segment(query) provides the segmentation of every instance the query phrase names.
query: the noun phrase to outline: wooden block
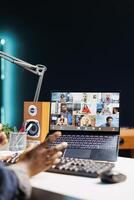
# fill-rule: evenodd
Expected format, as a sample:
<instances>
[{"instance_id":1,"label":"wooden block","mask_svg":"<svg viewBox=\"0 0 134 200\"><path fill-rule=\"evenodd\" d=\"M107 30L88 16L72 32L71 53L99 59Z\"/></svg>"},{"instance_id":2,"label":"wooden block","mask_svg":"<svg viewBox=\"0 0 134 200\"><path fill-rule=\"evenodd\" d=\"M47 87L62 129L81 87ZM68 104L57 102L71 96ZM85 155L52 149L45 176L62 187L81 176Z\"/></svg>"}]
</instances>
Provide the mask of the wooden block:
<instances>
[{"instance_id":1,"label":"wooden block","mask_svg":"<svg viewBox=\"0 0 134 200\"><path fill-rule=\"evenodd\" d=\"M120 149L134 149L134 128L121 128L120 131Z\"/></svg>"}]
</instances>

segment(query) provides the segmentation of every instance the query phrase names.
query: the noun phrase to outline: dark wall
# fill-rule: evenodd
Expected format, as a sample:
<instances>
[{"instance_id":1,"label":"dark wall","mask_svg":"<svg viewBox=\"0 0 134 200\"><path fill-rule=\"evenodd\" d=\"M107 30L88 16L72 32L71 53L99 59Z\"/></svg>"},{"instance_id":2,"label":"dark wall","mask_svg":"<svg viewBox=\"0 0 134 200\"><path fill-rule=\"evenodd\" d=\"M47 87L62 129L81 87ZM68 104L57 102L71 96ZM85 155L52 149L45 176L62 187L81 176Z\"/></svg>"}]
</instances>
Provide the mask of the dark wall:
<instances>
[{"instance_id":1,"label":"dark wall","mask_svg":"<svg viewBox=\"0 0 134 200\"><path fill-rule=\"evenodd\" d=\"M43 83L43 87L41 92L40 101L49 100L49 91L55 89L72 89L76 90L80 89L85 90L121 90L121 126L134 126L134 110L133 106L134 98L134 94L133 90L134 80L133 76L134 72L134 2L131 0L125 1L106 1L58 1L41 3L40 1L36 2L31 2L31 6L25 3L21 4L20 2L14 4L10 2L3 3L3 9L0 14L0 23L3 30L11 30L20 40L19 48L17 49L19 57L34 64L39 63L45 64L48 68ZM24 95L24 100L31 100L33 96L36 78L27 72L23 72L24 79L23 88L21 94Z\"/></svg>"}]
</instances>

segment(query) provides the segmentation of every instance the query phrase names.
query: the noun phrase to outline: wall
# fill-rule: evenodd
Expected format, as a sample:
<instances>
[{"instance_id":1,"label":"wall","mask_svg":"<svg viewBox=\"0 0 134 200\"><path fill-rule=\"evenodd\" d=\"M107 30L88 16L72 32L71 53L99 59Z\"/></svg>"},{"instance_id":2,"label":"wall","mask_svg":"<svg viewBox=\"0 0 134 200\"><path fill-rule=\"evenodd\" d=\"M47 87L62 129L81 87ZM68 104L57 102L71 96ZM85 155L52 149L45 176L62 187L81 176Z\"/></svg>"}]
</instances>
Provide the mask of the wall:
<instances>
[{"instance_id":1,"label":"wall","mask_svg":"<svg viewBox=\"0 0 134 200\"><path fill-rule=\"evenodd\" d=\"M133 85L134 63L133 55L134 55L134 1L111 1L95 1L91 2L87 1L71 1L71 3L62 1L46 2L43 3L31 3L30 8L27 4L19 2L18 4L8 3L8 8L6 3L2 4L6 6L6 11L1 11L0 23L5 30L8 27L19 39L19 49L17 49L17 55L23 59L34 64L39 63L44 64L48 67L48 71L46 72L41 93L40 100L49 100L49 96L50 90L56 89L93 90L121 90L121 126L133 126L134 112L133 104L134 100ZM20 110L20 116L18 110L18 115L21 121L23 102L23 100L32 100L37 79L27 72L23 72L21 76L24 80L21 84L23 89L20 90L19 95L22 95Z\"/></svg>"}]
</instances>

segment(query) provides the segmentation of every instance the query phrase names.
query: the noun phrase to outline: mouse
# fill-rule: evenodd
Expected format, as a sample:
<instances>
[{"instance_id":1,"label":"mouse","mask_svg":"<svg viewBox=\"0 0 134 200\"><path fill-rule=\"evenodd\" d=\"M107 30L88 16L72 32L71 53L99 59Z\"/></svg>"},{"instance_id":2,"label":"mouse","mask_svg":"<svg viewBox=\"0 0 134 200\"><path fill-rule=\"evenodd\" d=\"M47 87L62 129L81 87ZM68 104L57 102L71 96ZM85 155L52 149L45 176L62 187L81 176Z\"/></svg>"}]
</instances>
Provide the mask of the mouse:
<instances>
[{"instance_id":1,"label":"mouse","mask_svg":"<svg viewBox=\"0 0 134 200\"><path fill-rule=\"evenodd\" d=\"M105 172L100 175L101 181L101 182L106 183L117 183L125 181L127 177L125 177L127 176L119 172L111 170L112 171L109 171Z\"/></svg>"}]
</instances>

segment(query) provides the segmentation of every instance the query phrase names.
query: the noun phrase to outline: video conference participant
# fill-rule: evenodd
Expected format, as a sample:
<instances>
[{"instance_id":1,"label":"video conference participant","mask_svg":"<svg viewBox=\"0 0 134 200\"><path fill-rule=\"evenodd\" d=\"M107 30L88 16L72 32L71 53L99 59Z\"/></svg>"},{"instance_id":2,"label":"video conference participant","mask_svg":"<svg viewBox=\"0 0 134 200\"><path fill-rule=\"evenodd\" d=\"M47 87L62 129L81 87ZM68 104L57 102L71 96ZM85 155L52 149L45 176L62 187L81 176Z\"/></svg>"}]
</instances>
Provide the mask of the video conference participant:
<instances>
[{"instance_id":1,"label":"video conference participant","mask_svg":"<svg viewBox=\"0 0 134 200\"><path fill-rule=\"evenodd\" d=\"M67 104L66 103L62 103L61 106L61 114L60 112L61 116L62 116L67 119L68 125L72 125L72 113L68 111Z\"/></svg>"},{"instance_id":2,"label":"video conference participant","mask_svg":"<svg viewBox=\"0 0 134 200\"><path fill-rule=\"evenodd\" d=\"M80 126L90 127L91 125L91 117L87 114L85 114L81 119Z\"/></svg>"},{"instance_id":3,"label":"video conference participant","mask_svg":"<svg viewBox=\"0 0 134 200\"><path fill-rule=\"evenodd\" d=\"M31 150L25 153L20 157L19 162L8 167L5 167L1 161L0 164L0 200L8 200L27 199L30 197L31 193L31 187L29 179L30 177L35 175L42 171L46 171L54 165L58 163L62 154L62 150L67 147L67 143L64 142L60 144L50 148L49 144L55 141L62 134L59 132L55 132L53 135L49 136L47 140L42 143ZM2 125L0 124L0 146L3 146L7 141L5 134L1 131L2 129ZM2 157L1 159L7 159Z\"/></svg>"},{"instance_id":4,"label":"video conference participant","mask_svg":"<svg viewBox=\"0 0 134 200\"><path fill-rule=\"evenodd\" d=\"M62 115L58 118L56 126L57 125L61 126L64 125L68 125L68 123L67 118L66 118Z\"/></svg>"},{"instance_id":5,"label":"video conference participant","mask_svg":"<svg viewBox=\"0 0 134 200\"><path fill-rule=\"evenodd\" d=\"M91 111L87 105L88 104L84 104L83 108L82 109L82 113L91 113Z\"/></svg>"},{"instance_id":6,"label":"video conference participant","mask_svg":"<svg viewBox=\"0 0 134 200\"><path fill-rule=\"evenodd\" d=\"M113 121L113 117L109 116L106 118L106 123L101 125L101 127L114 127L114 124L112 123Z\"/></svg>"}]
</instances>

